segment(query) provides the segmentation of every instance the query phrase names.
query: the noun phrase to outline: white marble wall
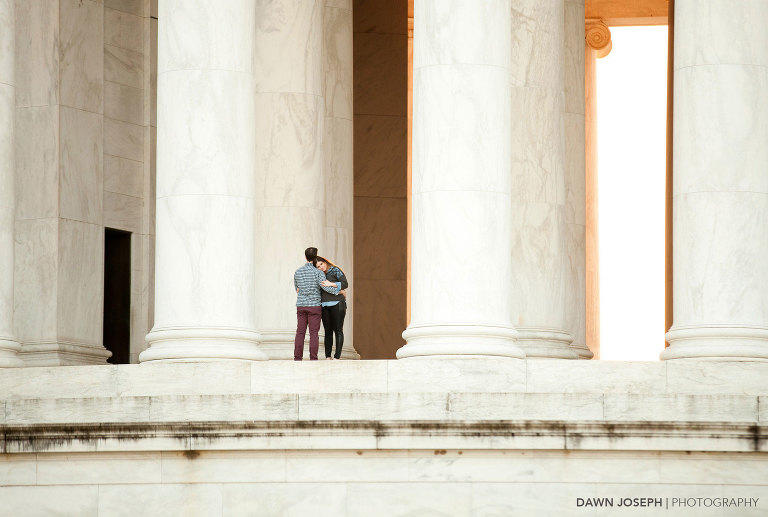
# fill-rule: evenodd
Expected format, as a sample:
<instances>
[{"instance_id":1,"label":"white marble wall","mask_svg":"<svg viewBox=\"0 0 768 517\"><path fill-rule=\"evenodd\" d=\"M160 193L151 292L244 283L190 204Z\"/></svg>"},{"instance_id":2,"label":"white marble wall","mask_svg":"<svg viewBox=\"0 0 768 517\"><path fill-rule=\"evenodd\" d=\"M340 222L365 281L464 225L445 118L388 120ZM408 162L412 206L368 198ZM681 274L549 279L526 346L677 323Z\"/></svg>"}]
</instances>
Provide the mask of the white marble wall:
<instances>
[{"instance_id":1,"label":"white marble wall","mask_svg":"<svg viewBox=\"0 0 768 517\"><path fill-rule=\"evenodd\" d=\"M768 66L768 33L761 29L768 21L768 1L730 2L726 0L678 0L675 5L674 180L673 220L674 252L674 323L667 336L670 347L661 354L666 359L701 357L740 360L768 359L768 174Z\"/></svg>"},{"instance_id":2,"label":"white marble wall","mask_svg":"<svg viewBox=\"0 0 768 517\"><path fill-rule=\"evenodd\" d=\"M15 320L25 347L23 354L29 364L79 364L83 362L103 362L107 354L102 348L102 323L104 228L109 227L132 232L131 338L132 360L136 361L151 323L154 210L154 189L151 121L154 117L150 94L152 59L152 2L128 0L41 2L16 0L17 36L21 38L16 52L18 84L16 129L26 137L17 142L16 279ZM72 299L89 300L78 308L71 303ZM64 241L73 238L76 246Z\"/></svg>"},{"instance_id":3,"label":"white marble wall","mask_svg":"<svg viewBox=\"0 0 768 517\"><path fill-rule=\"evenodd\" d=\"M155 515L153 508L173 515L245 515L255 513L266 517L319 516L499 515L605 516L618 514L723 515L764 516L768 489L761 474L767 465L763 454L662 452L518 451L471 451L451 448L440 450L287 452L281 451L210 451L192 456L181 452L46 454L13 454L0 458L0 469L7 483L0 490L0 513L11 515L44 515L56 513L90 516ZM578 498L612 498L616 506L623 497L721 497L759 498L757 508L577 508Z\"/></svg>"},{"instance_id":4,"label":"white marble wall","mask_svg":"<svg viewBox=\"0 0 768 517\"><path fill-rule=\"evenodd\" d=\"M0 5L0 367L16 367L24 365L17 355L21 348L15 337L13 312L14 274L15 180L14 172L15 110L15 73L14 69L15 57L15 0L1 0Z\"/></svg>"},{"instance_id":5,"label":"white marble wall","mask_svg":"<svg viewBox=\"0 0 768 517\"><path fill-rule=\"evenodd\" d=\"M575 200L566 200L567 193L575 194L579 190L577 184L569 182L570 189L566 188L566 158L564 112L564 53L564 0L544 0L535 2L516 0L512 2L511 120L512 222L511 226L512 250L512 321L518 333L518 344L530 357L578 358L576 352L569 346L573 337L568 333L566 315L570 278L580 266L577 261L569 267L568 252L578 250L578 234L569 239L569 219L576 221ZM573 213L570 217L567 211L569 207ZM571 102L575 95L568 95Z\"/></svg>"},{"instance_id":6,"label":"white marble wall","mask_svg":"<svg viewBox=\"0 0 768 517\"><path fill-rule=\"evenodd\" d=\"M16 1L16 69L17 81L16 118L17 143L16 181L15 292L14 307L16 332L23 344L22 355L28 364L78 364L104 361L109 354L102 347L103 174L104 92L103 44L104 38L103 3L95 1L62 0L58 2ZM76 309L76 300L86 305L82 310Z\"/></svg>"},{"instance_id":7,"label":"white marble wall","mask_svg":"<svg viewBox=\"0 0 768 517\"><path fill-rule=\"evenodd\" d=\"M515 333L511 326L513 273L510 261L513 218L510 212L513 186L509 175L512 112L510 108L511 36L510 0L498 0L479 3L454 0L424 0L416 3L414 15L413 122L411 321L403 336L407 344L397 352L398 358L431 355L492 355L521 358L524 354L514 344Z\"/></svg>"},{"instance_id":8,"label":"white marble wall","mask_svg":"<svg viewBox=\"0 0 768 517\"><path fill-rule=\"evenodd\" d=\"M590 359L593 355L586 345L586 294L585 169L585 53L584 0L564 0L564 89L565 93L564 116L565 151L565 215L566 237L565 251L567 264L566 271L566 324L565 329L573 339L570 345L581 359Z\"/></svg>"},{"instance_id":9,"label":"white marble wall","mask_svg":"<svg viewBox=\"0 0 768 517\"><path fill-rule=\"evenodd\" d=\"M318 252L342 268L350 283L347 293L347 309L344 326L345 339L342 353L344 358L357 358L353 342L354 330L353 323L354 317L353 219L354 215L353 118L353 25L352 0L325 0L323 8L323 39L322 44L323 66L323 94L325 105L323 148L323 169L325 220L323 248Z\"/></svg>"},{"instance_id":10,"label":"white marble wall","mask_svg":"<svg viewBox=\"0 0 768 517\"><path fill-rule=\"evenodd\" d=\"M235 0L222 4L194 3L167 0L159 4L158 51L158 135L156 211L156 290L154 327L147 337L150 347L141 354L140 361L172 360L267 359L257 347L259 336L255 329L255 275L253 259L255 131L253 56L255 43L254 4L248 0Z\"/></svg>"}]
</instances>

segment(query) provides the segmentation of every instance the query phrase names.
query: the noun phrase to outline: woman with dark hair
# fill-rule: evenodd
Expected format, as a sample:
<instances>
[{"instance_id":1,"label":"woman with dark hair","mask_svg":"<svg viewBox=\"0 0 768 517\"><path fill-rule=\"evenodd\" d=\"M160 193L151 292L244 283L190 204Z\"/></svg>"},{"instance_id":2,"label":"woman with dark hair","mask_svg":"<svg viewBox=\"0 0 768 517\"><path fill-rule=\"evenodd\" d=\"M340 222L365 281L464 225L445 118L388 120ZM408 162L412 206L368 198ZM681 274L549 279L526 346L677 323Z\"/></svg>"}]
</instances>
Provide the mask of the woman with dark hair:
<instances>
[{"instance_id":1,"label":"woman with dark hair","mask_svg":"<svg viewBox=\"0 0 768 517\"><path fill-rule=\"evenodd\" d=\"M343 327L346 311L346 302L344 290L348 287L348 281L342 270L328 259L318 256L316 260L316 267L324 272L328 281L336 283L342 291L335 295L326 291L321 291L322 321L325 335L324 340L326 359L340 359L344 340ZM332 357L334 334L336 339L336 345L335 352Z\"/></svg>"}]
</instances>

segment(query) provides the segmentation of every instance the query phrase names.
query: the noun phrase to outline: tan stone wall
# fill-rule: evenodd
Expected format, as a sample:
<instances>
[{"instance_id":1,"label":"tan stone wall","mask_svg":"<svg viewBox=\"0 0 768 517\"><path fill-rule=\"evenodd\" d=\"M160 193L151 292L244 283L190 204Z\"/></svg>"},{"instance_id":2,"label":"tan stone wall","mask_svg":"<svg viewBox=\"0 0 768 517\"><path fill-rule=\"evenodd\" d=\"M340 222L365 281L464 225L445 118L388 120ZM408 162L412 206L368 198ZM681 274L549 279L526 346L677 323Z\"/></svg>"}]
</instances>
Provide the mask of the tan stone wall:
<instances>
[{"instance_id":1,"label":"tan stone wall","mask_svg":"<svg viewBox=\"0 0 768 517\"><path fill-rule=\"evenodd\" d=\"M406 173L407 133L407 0L355 0L354 5L354 198L355 323L354 336L356 350L365 359L394 358L396 349L405 344L400 335L406 326L406 238L407 196Z\"/></svg>"}]
</instances>

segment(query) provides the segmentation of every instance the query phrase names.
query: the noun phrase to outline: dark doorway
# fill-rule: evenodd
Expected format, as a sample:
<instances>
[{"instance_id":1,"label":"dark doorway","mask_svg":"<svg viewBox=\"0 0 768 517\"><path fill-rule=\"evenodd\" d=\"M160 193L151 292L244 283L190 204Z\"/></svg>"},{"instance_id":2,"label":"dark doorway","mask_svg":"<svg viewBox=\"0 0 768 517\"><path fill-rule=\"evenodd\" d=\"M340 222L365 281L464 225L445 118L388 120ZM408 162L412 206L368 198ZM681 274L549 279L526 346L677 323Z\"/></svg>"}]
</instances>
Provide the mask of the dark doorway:
<instances>
[{"instance_id":1,"label":"dark doorway","mask_svg":"<svg viewBox=\"0 0 768 517\"><path fill-rule=\"evenodd\" d=\"M113 353L108 362L113 364L126 364L130 362L130 296L131 274L131 234L127 232L105 228L104 285L103 343L105 348Z\"/></svg>"}]
</instances>

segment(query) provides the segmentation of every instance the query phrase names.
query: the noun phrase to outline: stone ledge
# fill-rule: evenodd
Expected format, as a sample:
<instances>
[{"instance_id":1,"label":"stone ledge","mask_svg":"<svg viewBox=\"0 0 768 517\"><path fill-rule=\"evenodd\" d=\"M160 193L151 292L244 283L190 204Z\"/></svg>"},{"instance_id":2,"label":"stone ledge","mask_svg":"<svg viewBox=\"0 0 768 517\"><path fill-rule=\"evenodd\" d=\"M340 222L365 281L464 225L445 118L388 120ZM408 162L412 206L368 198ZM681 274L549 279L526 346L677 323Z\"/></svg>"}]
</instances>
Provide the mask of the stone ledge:
<instances>
[{"instance_id":1,"label":"stone ledge","mask_svg":"<svg viewBox=\"0 0 768 517\"><path fill-rule=\"evenodd\" d=\"M256 394L129 397L0 400L0 424L13 425L84 424L107 423L125 425L136 423L158 423L193 421L229 422L244 421L263 422L274 421L557 421L664 422L726 422L755 424L764 423L765 411L760 411L760 397L744 395L726 395L547 393L321 393L315 394Z\"/></svg>"},{"instance_id":2,"label":"stone ledge","mask_svg":"<svg viewBox=\"0 0 768 517\"><path fill-rule=\"evenodd\" d=\"M194 422L118 424L12 425L0 426L2 453L154 451L188 451L193 458L196 451L237 450L345 450L433 449L437 452L448 449L489 450L580 450L768 452L768 425L735 424L731 423L621 422L499 421L436 422L432 421L321 421L229 422Z\"/></svg>"},{"instance_id":3,"label":"stone ledge","mask_svg":"<svg viewBox=\"0 0 768 517\"><path fill-rule=\"evenodd\" d=\"M768 362L679 361L657 362L633 362L491 359L412 359L414 360L324 361L295 363L291 361L183 363L23 368L0 369L0 400L28 399L173 395L357 393L424 393L469 392L570 393L718 394L768 395Z\"/></svg>"}]
</instances>

